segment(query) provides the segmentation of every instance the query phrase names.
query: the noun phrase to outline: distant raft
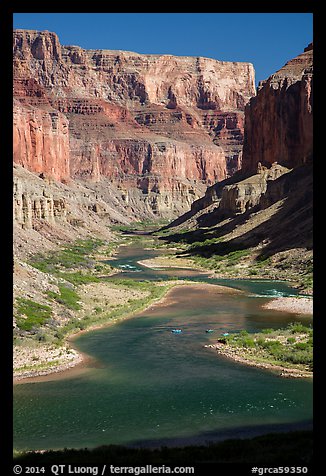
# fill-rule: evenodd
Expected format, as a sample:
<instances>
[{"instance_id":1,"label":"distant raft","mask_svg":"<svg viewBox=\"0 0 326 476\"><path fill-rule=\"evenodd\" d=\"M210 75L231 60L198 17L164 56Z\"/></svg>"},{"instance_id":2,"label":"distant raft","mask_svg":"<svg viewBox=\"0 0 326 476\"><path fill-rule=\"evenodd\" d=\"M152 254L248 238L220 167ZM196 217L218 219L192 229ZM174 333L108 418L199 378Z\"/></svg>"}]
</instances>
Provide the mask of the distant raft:
<instances>
[{"instance_id":1,"label":"distant raft","mask_svg":"<svg viewBox=\"0 0 326 476\"><path fill-rule=\"evenodd\" d=\"M215 331L212 329L208 329L207 328L206 333L211 333Z\"/></svg>"},{"instance_id":2,"label":"distant raft","mask_svg":"<svg viewBox=\"0 0 326 476\"><path fill-rule=\"evenodd\" d=\"M177 334L181 333L183 331L180 329L174 329L170 332Z\"/></svg>"},{"instance_id":3,"label":"distant raft","mask_svg":"<svg viewBox=\"0 0 326 476\"><path fill-rule=\"evenodd\" d=\"M223 333L222 336L228 336L230 334L228 333Z\"/></svg>"}]
</instances>

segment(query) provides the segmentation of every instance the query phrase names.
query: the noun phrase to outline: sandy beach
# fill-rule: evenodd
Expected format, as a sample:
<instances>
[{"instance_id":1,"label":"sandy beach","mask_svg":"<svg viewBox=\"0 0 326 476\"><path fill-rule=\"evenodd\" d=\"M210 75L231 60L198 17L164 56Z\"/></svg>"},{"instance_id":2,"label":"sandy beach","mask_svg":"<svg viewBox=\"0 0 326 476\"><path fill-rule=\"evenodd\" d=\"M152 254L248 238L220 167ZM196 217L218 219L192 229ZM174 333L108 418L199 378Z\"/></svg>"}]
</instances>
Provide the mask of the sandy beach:
<instances>
[{"instance_id":1,"label":"sandy beach","mask_svg":"<svg viewBox=\"0 0 326 476\"><path fill-rule=\"evenodd\" d=\"M206 270L195 265L193 261L186 258L178 258L166 256L157 257L138 261L138 264L152 269L169 268L180 268L189 269L207 274L214 275L214 271Z\"/></svg>"},{"instance_id":2,"label":"sandy beach","mask_svg":"<svg viewBox=\"0 0 326 476\"><path fill-rule=\"evenodd\" d=\"M87 370L89 365L92 360L90 357L85 354L80 353L73 349L73 357L68 361L64 361L60 364L48 369L40 370L39 371L33 370L14 374L13 384L31 383L53 380L62 379L66 377L71 377L79 375ZM49 354L46 354L47 362L49 362Z\"/></svg>"},{"instance_id":3,"label":"sandy beach","mask_svg":"<svg viewBox=\"0 0 326 476\"><path fill-rule=\"evenodd\" d=\"M299 297L301 298L291 297L281 297L272 300L262 306L265 309L277 310L291 313L300 314L313 314L313 298L305 298Z\"/></svg>"}]
</instances>

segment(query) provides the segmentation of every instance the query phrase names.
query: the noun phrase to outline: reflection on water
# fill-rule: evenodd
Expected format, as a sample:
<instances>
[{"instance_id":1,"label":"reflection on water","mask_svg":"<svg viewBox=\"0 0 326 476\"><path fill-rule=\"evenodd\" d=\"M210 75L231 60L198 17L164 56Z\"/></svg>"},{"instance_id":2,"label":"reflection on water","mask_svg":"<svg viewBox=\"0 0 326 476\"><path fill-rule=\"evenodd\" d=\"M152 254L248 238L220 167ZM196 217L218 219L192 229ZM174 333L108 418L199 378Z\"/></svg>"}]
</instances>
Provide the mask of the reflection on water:
<instances>
[{"instance_id":1,"label":"reflection on water","mask_svg":"<svg viewBox=\"0 0 326 476\"><path fill-rule=\"evenodd\" d=\"M238 364L219 356L203 346L213 341L220 333L242 329L255 331L268 327L277 328L293 321L294 315L260 308L266 298L252 299L252 295L264 295L270 289L286 294L294 294L294 290L280 282L218 280L219 283L243 290L243 293L221 294L199 288L173 288L163 305L154 305L139 315L108 328L82 335L76 342L79 349L95 358L98 365L90 364L87 372L68 379L15 386L14 414L15 448L34 448L91 447L111 443L130 444L143 441L195 437L206 432L225 432L242 427L253 428L263 425L291 424L309 420L312 416L312 386L310 381L302 379L283 379L270 372ZM158 255L157 251L145 250L135 247L123 247L113 264L117 267L129 265L123 275L137 279L152 279L187 276L191 279L213 282L208 276L187 270L153 270L139 265L137 261ZM171 329L183 329L181 334L172 333ZM303 315L300 320L307 322L310 318ZM213 333L206 333L206 329L212 329Z\"/></svg>"}]
</instances>

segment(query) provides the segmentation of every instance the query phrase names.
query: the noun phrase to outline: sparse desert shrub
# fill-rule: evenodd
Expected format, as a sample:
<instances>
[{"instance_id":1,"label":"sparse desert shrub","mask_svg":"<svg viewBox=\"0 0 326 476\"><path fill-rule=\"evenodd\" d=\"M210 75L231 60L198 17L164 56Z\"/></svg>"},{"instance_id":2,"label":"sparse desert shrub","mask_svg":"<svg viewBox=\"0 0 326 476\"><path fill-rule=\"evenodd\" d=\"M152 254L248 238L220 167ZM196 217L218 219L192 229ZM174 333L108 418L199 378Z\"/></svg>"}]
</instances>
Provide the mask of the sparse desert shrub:
<instances>
[{"instance_id":1,"label":"sparse desert shrub","mask_svg":"<svg viewBox=\"0 0 326 476\"><path fill-rule=\"evenodd\" d=\"M251 348L255 347L255 342L253 338L247 337L242 339L242 346L247 348Z\"/></svg>"},{"instance_id":2,"label":"sparse desert shrub","mask_svg":"<svg viewBox=\"0 0 326 476\"><path fill-rule=\"evenodd\" d=\"M294 337L290 337L288 338L287 339L287 343L292 344L296 342L296 339Z\"/></svg>"},{"instance_id":3,"label":"sparse desert shrub","mask_svg":"<svg viewBox=\"0 0 326 476\"><path fill-rule=\"evenodd\" d=\"M310 328L300 323L290 323L288 327L291 332L294 333L305 333L311 330Z\"/></svg>"},{"instance_id":4,"label":"sparse desert shrub","mask_svg":"<svg viewBox=\"0 0 326 476\"><path fill-rule=\"evenodd\" d=\"M256 343L258 347L264 347L265 339L263 337L259 337L256 339Z\"/></svg>"},{"instance_id":5,"label":"sparse desert shrub","mask_svg":"<svg viewBox=\"0 0 326 476\"><path fill-rule=\"evenodd\" d=\"M301 350L308 350L310 346L308 342L298 342L295 344L295 348Z\"/></svg>"}]
</instances>

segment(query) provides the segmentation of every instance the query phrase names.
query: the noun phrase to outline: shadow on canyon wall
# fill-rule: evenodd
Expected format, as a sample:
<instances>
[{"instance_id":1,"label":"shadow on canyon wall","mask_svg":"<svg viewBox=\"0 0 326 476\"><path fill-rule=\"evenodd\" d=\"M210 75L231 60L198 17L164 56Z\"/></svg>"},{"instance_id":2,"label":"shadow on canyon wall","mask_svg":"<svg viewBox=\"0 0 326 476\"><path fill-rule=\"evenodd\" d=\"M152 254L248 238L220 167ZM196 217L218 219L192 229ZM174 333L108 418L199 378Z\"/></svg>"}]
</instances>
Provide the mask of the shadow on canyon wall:
<instances>
[{"instance_id":1,"label":"shadow on canyon wall","mask_svg":"<svg viewBox=\"0 0 326 476\"><path fill-rule=\"evenodd\" d=\"M313 182L312 169L310 165L298 168L287 174L283 175L274 181L270 181L266 192L261 199L260 204L248 210L242 214L233 216L231 220L222 225L218 225L224 218L218 207L197 217L196 221L199 228L186 232L177 232L160 238L170 243L181 241L188 244L199 243L188 250L178 254L183 255L198 255L204 257L215 255L223 256L231 252L243 250L258 246L262 241L266 243L258 254L257 259L264 259L276 253L296 248L312 249L313 243L312 237L313 223ZM246 232L226 242L220 242L200 244L206 240L221 238L233 231L238 227L247 223ZM257 225L254 214L259 211L266 212L266 220ZM269 207L282 199L278 210L269 217Z\"/></svg>"}]
</instances>

